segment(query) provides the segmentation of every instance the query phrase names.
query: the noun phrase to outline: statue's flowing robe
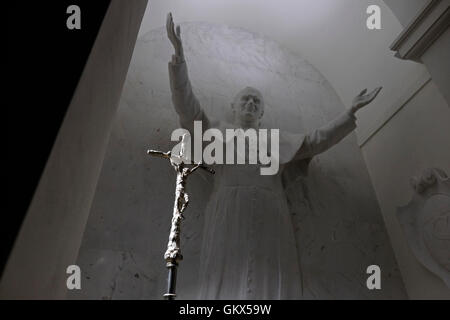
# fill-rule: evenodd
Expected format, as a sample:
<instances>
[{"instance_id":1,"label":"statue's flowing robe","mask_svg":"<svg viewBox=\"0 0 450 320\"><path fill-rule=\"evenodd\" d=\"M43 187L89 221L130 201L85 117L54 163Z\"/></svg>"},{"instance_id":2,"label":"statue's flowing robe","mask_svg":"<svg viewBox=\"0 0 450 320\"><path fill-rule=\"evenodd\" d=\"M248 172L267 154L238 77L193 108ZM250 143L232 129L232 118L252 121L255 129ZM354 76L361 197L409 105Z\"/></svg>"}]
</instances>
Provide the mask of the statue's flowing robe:
<instances>
[{"instance_id":1,"label":"statue's flowing robe","mask_svg":"<svg viewBox=\"0 0 450 320\"><path fill-rule=\"evenodd\" d=\"M282 180L282 173L287 164L294 164L304 168L313 156L326 150L337 143L356 128L354 115L346 111L331 123L308 134L294 134L280 131L279 154L280 169L276 175L260 175L260 164L227 164L215 166L214 187L205 211L199 275L199 289L198 298L203 299L300 299L302 295L302 278L296 245L296 241ZM224 129L228 124L215 121L207 117L193 93L188 76L186 63L175 56L169 64L169 74L173 104L179 116L181 126L192 131L194 121L202 121L203 129L214 127Z\"/></svg>"}]
</instances>

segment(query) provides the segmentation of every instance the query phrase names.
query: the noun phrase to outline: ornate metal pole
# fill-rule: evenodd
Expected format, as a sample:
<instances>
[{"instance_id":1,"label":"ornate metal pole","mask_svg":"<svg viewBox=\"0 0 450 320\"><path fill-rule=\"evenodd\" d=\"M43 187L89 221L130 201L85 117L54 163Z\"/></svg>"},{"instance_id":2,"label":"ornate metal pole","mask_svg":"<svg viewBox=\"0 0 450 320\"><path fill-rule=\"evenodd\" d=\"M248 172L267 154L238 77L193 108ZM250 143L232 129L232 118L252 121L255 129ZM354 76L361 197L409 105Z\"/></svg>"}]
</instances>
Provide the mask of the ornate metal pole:
<instances>
[{"instance_id":1,"label":"ornate metal pole","mask_svg":"<svg viewBox=\"0 0 450 320\"><path fill-rule=\"evenodd\" d=\"M175 198L171 227L167 249L164 255L166 265L169 270L168 277L168 286L167 293L163 296L168 300L173 300L176 296L176 287L177 269L179 261L183 258L180 247L180 243L181 221L184 219L183 212L186 208L189 202L189 198L185 189L188 176L199 168L203 169L213 174L215 173L214 170L205 166L200 163L194 164L194 166L189 168L184 162L184 157L185 136L183 136L180 153L179 155L172 155L170 151L165 153L160 151L152 150L148 150L147 154L168 159L177 173L176 183Z\"/></svg>"}]
</instances>

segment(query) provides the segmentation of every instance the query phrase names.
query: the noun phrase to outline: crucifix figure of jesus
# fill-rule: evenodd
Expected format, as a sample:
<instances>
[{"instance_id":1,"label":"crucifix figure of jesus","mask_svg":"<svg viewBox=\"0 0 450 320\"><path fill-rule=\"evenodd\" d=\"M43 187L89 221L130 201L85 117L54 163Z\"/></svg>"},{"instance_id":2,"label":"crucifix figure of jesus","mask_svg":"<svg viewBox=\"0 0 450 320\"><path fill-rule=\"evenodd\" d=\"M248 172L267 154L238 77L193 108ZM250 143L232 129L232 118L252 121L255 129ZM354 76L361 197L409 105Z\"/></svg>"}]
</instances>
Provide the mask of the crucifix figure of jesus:
<instances>
[{"instance_id":1,"label":"crucifix figure of jesus","mask_svg":"<svg viewBox=\"0 0 450 320\"><path fill-rule=\"evenodd\" d=\"M183 259L180 247L180 242L181 222L184 218L183 213L189 202L189 197L186 191L186 185L188 176L200 168L210 173L214 174L214 170L207 167L200 163L194 164L191 168L186 165L185 153L186 135L184 135L182 139L180 153L177 155L172 155L171 151L165 152L154 150L148 150L147 154L163 158L168 160L177 173L176 182L175 198L168 244L167 249L164 255L167 264L165 265L169 268L168 287L168 292L164 296L171 301L176 296L175 292L176 280L176 270L179 261Z\"/></svg>"}]
</instances>

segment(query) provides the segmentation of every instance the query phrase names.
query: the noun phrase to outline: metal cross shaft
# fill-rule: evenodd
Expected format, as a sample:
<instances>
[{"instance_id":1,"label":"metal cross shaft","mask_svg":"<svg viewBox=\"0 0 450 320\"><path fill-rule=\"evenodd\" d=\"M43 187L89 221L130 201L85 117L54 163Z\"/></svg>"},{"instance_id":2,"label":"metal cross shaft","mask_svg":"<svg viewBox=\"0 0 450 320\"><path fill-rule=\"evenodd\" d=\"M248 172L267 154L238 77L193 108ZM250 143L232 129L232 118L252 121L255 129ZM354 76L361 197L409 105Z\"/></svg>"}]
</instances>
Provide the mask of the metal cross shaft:
<instances>
[{"instance_id":1,"label":"metal cross shaft","mask_svg":"<svg viewBox=\"0 0 450 320\"><path fill-rule=\"evenodd\" d=\"M152 150L146 151L149 155L168 159L175 170L177 174L174 205L168 244L167 249L164 255L166 266L169 270L168 279L168 286L167 293L163 295L166 299L171 300L175 299L176 295L175 291L176 287L177 269L179 261L183 258L180 247L181 222L184 218L183 213L189 202L189 198L185 189L188 176L199 168L200 168L210 173L215 174L214 170L200 163L195 164L191 167L188 167L183 158L184 149L183 146L179 155L172 155L171 151L167 152Z\"/></svg>"}]
</instances>

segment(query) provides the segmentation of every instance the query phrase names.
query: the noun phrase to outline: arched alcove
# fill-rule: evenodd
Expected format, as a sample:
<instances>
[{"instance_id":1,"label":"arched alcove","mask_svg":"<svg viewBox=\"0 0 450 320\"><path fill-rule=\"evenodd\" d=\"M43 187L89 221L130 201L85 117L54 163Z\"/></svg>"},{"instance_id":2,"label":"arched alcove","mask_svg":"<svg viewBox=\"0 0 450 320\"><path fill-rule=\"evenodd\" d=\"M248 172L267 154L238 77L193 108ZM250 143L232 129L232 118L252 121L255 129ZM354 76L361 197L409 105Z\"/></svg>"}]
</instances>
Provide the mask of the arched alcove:
<instances>
[{"instance_id":1,"label":"arched alcove","mask_svg":"<svg viewBox=\"0 0 450 320\"><path fill-rule=\"evenodd\" d=\"M70 296L99 299L136 298L159 299L165 290L166 272L162 255L166 246L172 210L175 173L165 161L148 157L145 153L147 148L170 150L174 144L170 139L171 132L179 127L177 116L171 102L167 65L173 50L167 40L165 26L142 35L137 41L120 104L80 253L78 262L90 279L85 280L83 291ZM308 177L294 181L287 191L298 242L298 249L304 277L304 298L405 298L403 286L364 163L354 135L350 135L341 144L312 160ZM295 132L307 132L328 122L345 110L338 96L325 78L305 59L268 38L239 28L204 22L181 23L186 58L194 91L205 110L211 117L227 118L231 99L238 90L249 84L261 90L267 103L265 119L267 126ZM200 247L206 197L212 184L202 176L198 175L189 179L190 203L183 226L182 243L184 258L179 269L178 289L179 297L188 299L196 297ZM365 290L366 268L376 261L389 275L382 292Z\"/></svg>"}]
</instances>

